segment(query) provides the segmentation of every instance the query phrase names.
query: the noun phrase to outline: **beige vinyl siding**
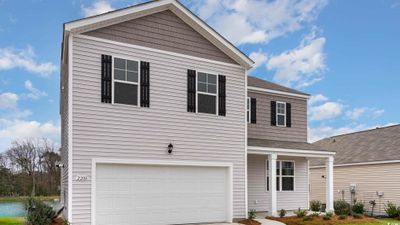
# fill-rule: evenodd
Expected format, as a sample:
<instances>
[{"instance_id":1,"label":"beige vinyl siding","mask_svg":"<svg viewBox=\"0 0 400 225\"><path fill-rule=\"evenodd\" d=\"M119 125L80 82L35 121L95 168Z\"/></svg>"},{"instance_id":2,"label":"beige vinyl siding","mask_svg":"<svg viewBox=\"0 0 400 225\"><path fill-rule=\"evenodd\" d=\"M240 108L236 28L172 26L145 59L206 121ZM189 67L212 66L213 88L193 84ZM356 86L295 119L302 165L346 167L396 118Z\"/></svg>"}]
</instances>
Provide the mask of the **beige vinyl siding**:
<instances>
[{"instance_id":1,"label":"beige vinyl siding","mask_svg":"<svg viewBox=\"0 0 400 225\"><path fill-rule=\"evenodd\" d=\"M73 49L73 177L80 175L91 175L91 158L113 158L141 160L192 161L233 163L233 214L236 219L245 217L245 92L245 70L239 67L206 62L173 55L91 40L83 37L74 37ZM125 105L101 103L101 54L124 56L150 62L150 108L144 108ZM207 114L187 113L187 69L203 70L225 75L227 80L226 93L226 100L227 112L226 117ZM82 224L90 224L91 196L91 179L81 182L73 180L72 206L73 223ZM172 155L167 154L167 146L170 142L175 146Z\"/></svg>"},{"instance_id":2,"label":"beige vinyl siding","mask_svg":"<svg viewBox=\"0 0 400 225\"><path fill-rule=\"evenodd\" d=\"M87 35L132 44L179 53L194 56L225 62L237 64L229 57L173 13L169 9L161 12L153 14L132 20L85 33Z\"/></svg>"},{"instance_id":3,"label":"beige vinyl siding","mask_svg":"<svg viewBox=\"0 0 400 225\"><path fill-rule=\"evenodd\" d=\"M61 163L65 166L61 170L61 200L63 203L65 208L64 213L65 218L67 218L68 204L68 169L69 171L68 164L68 126L69 128L68 119L68 66L66 63L62 63L61 71L60 98L60 103L61 125L61 148L60 152L61 158Z\"/></svg>"},{"instance_id":4,"label":"beige vinyl siding","mask_svg":"<svg viewBox=\"0 0 400 225\"><path fill-rule=\"evenodd\" d=\"M275 140L284 141L303 142L307 142L307 100L305 99L285 97L283 96L266 93L253 92L249 91L248 96L252 98L256 98L257 102L257 124L248 123L248 137L253 138ZM279 127L271 125L271 101L280 101L284 102L291 103L291 109L292 123L291 127Z\"/></svg>"},{"instance_id":5,"label":"beige vinyl siding","mask_svg":"<svg viewBox=\"0 0 400 225\"><path fill-rule=\"evenodd\" d=\"M400 163L393 163L389 164L383 164L354 166L334 167L334 199L342 199L341 189L345 191L344 197L347 202L350 202L351 196L349 190L350 185L355 184L356 186L356 193L355 198L364 202L368 210L370 210L369 200L376 200L377 206L376 204L375 212L384 213L384 205L389 201L394 202L399 205L400 203ZM325 203L325 180L321 176L325 175L325 168L314 168L310 170L310 176L311 192L310 199L320 200ZM383 197L379 198L376 193L378 191L384 193Z\"/></svg>"},{"instance_id":6,"label":"beige vinyl siding","mask_svg":"<svg viewBox=\"0 0 400 225\"><path fill-rule=\"evenodd\" d=\"M266 191L266 164L267 156L261 155L248 155L248 206L249 210L254 209L258 211L270 211L270 193ZM295 191L277 191L277 205L278 209L293 210L300 208L307 208L308 204L308 180L307 161L305 158L293 157L288 157L278 156L278 160L295 160Z\"/></svg>"}]
</instances>

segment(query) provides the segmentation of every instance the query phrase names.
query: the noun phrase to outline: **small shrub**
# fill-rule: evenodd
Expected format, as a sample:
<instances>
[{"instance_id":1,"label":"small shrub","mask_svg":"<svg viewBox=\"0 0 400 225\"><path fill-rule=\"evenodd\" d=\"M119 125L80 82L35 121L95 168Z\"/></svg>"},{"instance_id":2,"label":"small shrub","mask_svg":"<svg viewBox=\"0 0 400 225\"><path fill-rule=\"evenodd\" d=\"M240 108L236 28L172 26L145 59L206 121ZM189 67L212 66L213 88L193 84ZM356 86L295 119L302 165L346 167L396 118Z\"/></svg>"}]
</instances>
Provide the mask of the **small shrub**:
<instances>
[{"instance_id":1,"label":"small shrub","mask_svg":"<svg viewBox=\"0 0 400 225\"><path fill-rule=\"evenodd\" d=\"M326 215L325 214L322 218L324 219L322 220L331 220L331 217Z\"/></svg>"},{"instance_id":2,"label":"small shrub","mask_svg":"<svg viewBox=\"0 0 400 225\"><path fill-rule=\"evenodd\" d=\"M255 209L251 209L248 213L248 218L252 220L256 218L256 210Z\"/></svg>"},{"instance_id":3,"label":"small shrub","mask_svg":"<svg viewBox=\"0 0 400 225\"><path fill-rule=\"evenodd\" d=\"M298 210L294 211L294 213L298 218L302 218L302 217L306 216L307 212L308 211L300 208Z\"/></svg>"},{"instance_id":4,"label":"small shrub","mask_svg":"<svg viewBox=\"0 0 400 225\"><path fill-rule=\"evenodd\" d=\"M312 221L313 219L313 217L311 216L304 216L303 219L303 221Z\"/></svg>"},{"instance_id":5,"label":"small shrub","mask_svg":"<svg viewBox=\"0 0 400 225\"><path fill-rule=\"evenodd\" d=\"M388 202L388 204L385 204L385 211L388 216L388 217L393 218L399 217L400 215L400 207L397 207L396 204L392 203L393 202Z\"/></svg>"},{"instance_id":6,"label":"small shrub","mask_svg":"<svg viewBox=\"0 0 400 225\"><path fill-rule=\"evenodd\" d=\"M33 225L49 225L52 221L52 219L56 216L56 212L49 206L45 204L45 203L38 199L32 198L28 198L26 202L25 203L25 208L27 211L27 220L28 224Z\"/></svg>"},{"instance_id":7,"label":"small shrub","mask_svg":"<svg viewBox=\"0 0 400 225\"><path fill-rule=\"evenodd\" d=\"M334 202L334 211L336 215L349 215L350 209L350 204L349 204L343 200L337 200L335 201Z\"/></svg>"},{"instance_id":8,"label":"small shrub","mask_svg":"<svg viewBox=\"0 0 400 225\"><path fill-rule=\"evenodd\" d=\"M317 212L315 212L310 215L313 217L319 217L320 214Z\"/></svg>"},{"instance_id":9,"label":"small shrub","mask_svg":"<svg viewBox=\"0 0 400 225\"><path fill-rule=\"evenodd\" d=\"M361 214L355 213L354 215L353 213L353 218L356 219L362 219L363 217L363 215Z\"/></svg>"},{"instance_id":10,"label":"small shrub","mask_svg":"<svg viewBox=\"0 0 400 225\"><path fill-rule=\"evenodd\" d=\"M333 216L333 212L329 211L325 213L325 216L332 217Z\"/></svg>"},{"instance_id":11,"label":"small shrub","mask_svg":"<svg viewBox=\"0 0 400 225\"><path fill-rule=\"evenodd\" d=\"M279 215L281 218L285 217L285 216L287 212L286 210L282 209L279 211Z\"/></svg>"},{"instance_id":12,"label":"small shrub","mask_svg":"<svg viewBox=\"0 0 400 225\"><path fill-rule=\"evenodd\" d=\"M348 216L346 215L341 215L337 218L340 220L344 220L348 218Z\"/></svg>"},{"instance_id":13,"label":"small shrub","mask_svg":"<svg viewBox=\"0 0 400 225\"><path fill-rule=\"evenodd\" d=\"M319 201L317 200L314 200L310 201L310 210L313 211L318 212L322 209L321 208L322 203Z\"/></svg>"},{"instance_id":14,"label":"small shrub","mask_svg":"<svg viewBox=\"0 0 400 225\"><path fill-rule=\"evenodd\" d=\"M352 212L355 214L363 214L364 212L364 205L361 201L357 201L353 204L352 208Z\"/></svg>"}]
</instances>

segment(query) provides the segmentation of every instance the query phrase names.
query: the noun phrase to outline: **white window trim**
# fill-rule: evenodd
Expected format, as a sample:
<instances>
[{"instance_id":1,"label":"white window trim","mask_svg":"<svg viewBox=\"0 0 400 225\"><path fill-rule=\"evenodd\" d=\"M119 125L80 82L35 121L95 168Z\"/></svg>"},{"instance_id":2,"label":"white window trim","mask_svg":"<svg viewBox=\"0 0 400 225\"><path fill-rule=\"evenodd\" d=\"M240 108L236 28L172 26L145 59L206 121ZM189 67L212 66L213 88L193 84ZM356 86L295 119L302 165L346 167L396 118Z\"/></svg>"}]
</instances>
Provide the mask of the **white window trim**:
<instances>
[{"instance_id":1,"label":"white window trim","mask_svg":"<svg viewBox=\"0 0 400 225\"><path fill-rule=\"evenodd\" d=\"M281 127L286 127L287 125L286 121L287 117L286 102L276 101L276 126ZM284 104L285 113L283 114L284 113L279 113L278 110L278 105L280 104ZM284 117L284 125L280 125L278 121L279 121L278 119L278 115L283 115Z\"/></svg>"},{"instance_id":2,"label":"white window trim","mask_svg":"<svg viewBox=\"0 0 400 225\"><path fill-rule=\"evenodd\" d=\"M212 72L200 71L196 70L196 113L199 113L198 110L198 94L202 94L206 95L215 96L216 98L216 111L215 115L219 116L218 115L219 110L218 106L218 102L219 88L219 77L218 73L214 72ZM201 73L202 73L214 75L216 76L216 93L212 93L204 92L198 90L198 74ZM199 112L202 114L214 115L215 114L205 113Z\"/></svg>"},{"instance_id":3,"label":"white window trim","mask_svg":"<svg viewBox=\"0 0 400 225\"><path fill-rule=\"evenodd\" d=\"M141 93L140 89L141 69L140 60L136 59L137 58L132 58L124 56L116 55L112 55L112 86L111 90L112 94L112 104L119 105L129 106L136 107L140 107L140 93ZM114 79L114 62L115 58L123 59L125 60L134 61L138 63L138 81L136 82L129 81L125 81ZM115 103L114 99L115 95L115 89L114 84L115 82L129 84L137 85L137 105L124 104L120 103ZM127 68L126 71L128 71ZM133 72L135 71L130 71Z\"/></svg>"},{"instance_id":4,"label":"white window trim","mask_svg":"<svg viewBox=\"0 0 400 225\"><path fill-rule=\"evenodd\" d=\"M246 117L247 123L251 123L251 97L247 97L246 108ZM249 116L247 118L247 112Z\"/></svg>"},{"instance_id":5,"label":"white window trim","mask_svg":"<svg viewBox=\"0 0 400 225\"><path fill-rule=\"evenodd\" d=\"M279 177L279 190L276 191L281 192L292 192L296 191L296 162L293 160L277 160L276 159L277 165L279 161L279 167L280 175L276 174L276 177ZM282 162L291 162L293 163L294 171L293 175L282 175ZM282 177L293 177L293 190L282 190ZM265 181L265 191L268 192L269 192L269 187L271 185L271 180L269 183L270 185L268 185L267 178L268 180L269 174L267 171L269 170L268 165L269 164L268 159L266 159L265 164L265 174L266 172ZM278 185L277 186L278 188Z\"/></svg>"}]
</instances>

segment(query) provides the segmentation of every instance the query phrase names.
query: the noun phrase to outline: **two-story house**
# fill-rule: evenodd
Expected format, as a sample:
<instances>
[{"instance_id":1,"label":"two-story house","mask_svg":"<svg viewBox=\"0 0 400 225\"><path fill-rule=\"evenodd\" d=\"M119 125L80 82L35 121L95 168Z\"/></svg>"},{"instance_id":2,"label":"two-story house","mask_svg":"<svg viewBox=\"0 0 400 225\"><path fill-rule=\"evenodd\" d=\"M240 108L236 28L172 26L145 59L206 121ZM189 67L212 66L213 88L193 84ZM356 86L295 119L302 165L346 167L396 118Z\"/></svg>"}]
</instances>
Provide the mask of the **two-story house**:
<instances>
[{"instance_id":1,"label":"two-story house","mask_svg":"<svg viewBox=\"0 0 400 225\"><path fill-rule=\"evenodd\" d=\"M61 190L65 216L73 225L152 224L173 224L229 222L235 219L246 218L248 210L266 211L275 216L279 208L290 210L300 207L306 208L308 204L308 158L313 157L327 158L327 208L332 209L332 191L333 153L321 150L307 143L307 95L303 93L255 78L246 76L253 64L252 60L176 0L160 0L137 5L92 17L65 23L62 47L61 88L62 148L61 152L63 165Z\"/></svg>"}]
</instances>

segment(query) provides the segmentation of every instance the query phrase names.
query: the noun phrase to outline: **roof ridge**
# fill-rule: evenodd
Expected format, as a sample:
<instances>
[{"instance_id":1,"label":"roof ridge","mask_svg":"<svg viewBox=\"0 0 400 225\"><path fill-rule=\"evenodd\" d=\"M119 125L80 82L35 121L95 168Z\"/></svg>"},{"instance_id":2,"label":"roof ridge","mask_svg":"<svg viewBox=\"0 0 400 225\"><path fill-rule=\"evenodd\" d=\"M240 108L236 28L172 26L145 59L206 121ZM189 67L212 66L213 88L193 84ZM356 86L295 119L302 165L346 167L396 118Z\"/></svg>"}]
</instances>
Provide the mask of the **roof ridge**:
<instances>
[{"instance_id":1,"label":"roof ridge","mask_svg":"<svg viewBox=\"0 0 400 225\"><path fill-rule=\"evenodd\" d=\"M337 137L350 135L354 134L361 133L369 132L378 130L383 129L391 128L396 126L400 126L400 124L393 124L395 125L390 125L381 127L377 127L364 130L356 131L348 133L336 135L329 137L327 137L318 141L314 142L312 143L314 143L328 139L334 138Z\"/></svg>"}]
</instances>

